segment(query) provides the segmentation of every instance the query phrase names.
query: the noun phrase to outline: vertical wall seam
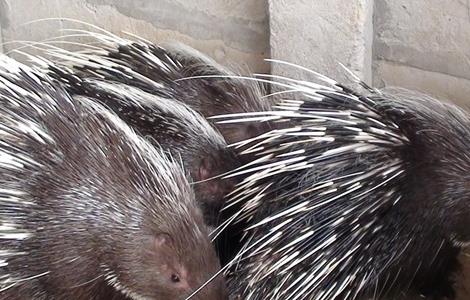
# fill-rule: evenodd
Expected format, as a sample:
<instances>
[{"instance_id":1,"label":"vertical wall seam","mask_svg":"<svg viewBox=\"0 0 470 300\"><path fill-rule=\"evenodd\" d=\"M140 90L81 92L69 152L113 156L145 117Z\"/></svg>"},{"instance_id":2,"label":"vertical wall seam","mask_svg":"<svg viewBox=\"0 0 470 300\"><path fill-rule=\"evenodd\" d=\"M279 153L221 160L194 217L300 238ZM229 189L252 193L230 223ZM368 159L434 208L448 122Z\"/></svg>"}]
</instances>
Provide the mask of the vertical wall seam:
<instances>
[{"instance_id":1,"label":"vertical wall seam","mask_svg":"<svg viewBox=\"0 0 470 300\"><path fill-rule=\"evenodd\" d=\"M265 0L266 2L266 15L268 20L267 25L268 43L267 56L268 58L272 58L272 54L271 37L272 33L271 26L271 1L269 0ZM268 72L270 74L272 74L272 65L273 64L269 63L269 67Z\"/></svg>"},{"instance_id":2,"label":"vertical wall seam","mask_svg":"<svg viewBox=\"0 0 470 300\"><path fill-rule=\"evenodd\" d=\"M0 21L0 53L4 53L3 48L3 44L4 42L3 37L2 26Z\"/></svg>"},{"instance_id":3,"label":"vertical wall seam","mask_svg":"<svg viewBox=\"0 0 470 300\"><path fill-rule=\"evenodd\" d=\"M1 23L0 26L0 53L3 53L3 37Z\"/></svg>"},{"instance_id":4,"label":"vertical wall seam","mask_svg":"<svg viewBox=\"0 0 470 300\"><path fill-rule=\"evenodd\" d=\"M364 78L365 82L371 86L374 81L374 71L373 67L374 57L374 34L375 30L374 26L375 0L367 0L367 13L365 23L364 25L365 27L364 37L365 41L365 55L364 59L367 61L364 61Z\"/></svg>"}]
</instances>

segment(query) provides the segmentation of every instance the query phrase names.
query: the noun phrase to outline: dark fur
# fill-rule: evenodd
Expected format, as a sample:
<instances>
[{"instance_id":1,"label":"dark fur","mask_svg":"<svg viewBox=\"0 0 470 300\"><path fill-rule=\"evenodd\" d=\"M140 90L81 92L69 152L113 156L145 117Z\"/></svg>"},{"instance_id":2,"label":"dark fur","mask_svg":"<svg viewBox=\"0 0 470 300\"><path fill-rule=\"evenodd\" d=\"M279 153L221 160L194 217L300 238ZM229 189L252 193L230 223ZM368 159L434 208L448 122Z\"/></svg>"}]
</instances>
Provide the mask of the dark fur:
<instances>
[{"instance_id":1,"label":"dark fur","mask_svg":"<svg viewBox=\"0 0 470 300\"><path fill-rule=\"evenodd\" d=\"M50 65L50 76L62 82L70 93L78 95L85 95L105 105L115 112L118 116L139 133L153 143L180 156L183 163L195 183L194 187L196 198L203 208L206 221L210 225L216 225L219 217L219 212L224 203L224 197L234 185L234 180L224 180L219 177L210 179L230 171L239 164L232 150L227 148L222 136L216 130L209 134L202 132L189 120L177 114L174 110L184 110L187 114L200 118L202 122L207 122L201 118L190 108L165 94L163 89L158 90L155 95L134 88L118 81L99 80L86 77L83 73L73 74L58 66ZM174 101L173 108L163 109L156 104L163 101ZM115 92L106 86L114 86L121 89L122 93ZM208 122L206 127L210 128Z\"/></svg>"},{"instance_id":2,"label":"dark fur","mask_svg":"<svg viewBox=\"0 0 470 300\"><path fill-rule=\"evenodd\" d=\"M289 122L289 127L304 126L304 131L308 132L308 126L327 126L326 136L336 137L332 143L317 144L308 142L308 136L286 136L264 144L259 157L273 150L278 154L304 149L305 160L312 163L312 168L283 173L260 180L256 185L262 188L269 184L269 188L263 195L258 207L252 208L253 219L248 220L248 226L302 203L326 204L306 211L300 210L288 227L284 226L280 237L257 253L250 251L235 263L230 288L241 300L253 292L250 299L266 299L275 288L282 291L301 274L312 274L316 265L309 265L318 257L324 257L326 265L346 257L349 250L359 247L344 264L344 270L331 271L325 265L326 278L299 299L317 299L325 289L332 292L326 299L332 299L334 292L339 291L334 299L413 299L421 294L428 299L451 299L455 296L452 286L455 272L459 270L457 257L460 242L470 242L470 117L468 113L450 104L445 104L422 94L392 90L365 96L338 85L334 92L319 89L316 94L324 99L320 101L310 101L299 92L298 97L306 102L299 107L305 113L304 118L286 117L280 119ZM342 112L350 112L364 123L353 125L368 133L371 127L381 127L366 118L371 115L397 134L407 139L382 145L381 151L363 154L351 152L321 160L315 159L319 154L354 143L355 133L343 128L344 124L334 121L322 123L308 123L308 112ZM361 171L370 172L396 159L400 160L404 173L383 186L368 192L367 197L361 198L360 194L339 198L330 204L328 200L344 191L339 184L348 182L338 179L338 192L322 195L320 191L305 193L301 192L320 182ZM257 275L253 268L260 265L268 267L287 257L276 253L312 226L316 233L295 248L302 254L316 248L327 238L336 236L335 241L327 249L321 248L315 255L286 272L295 276L285 283L286 274L277 271L249 286L248 277ZM283 217L247 231L244 247L253 245L264 237L272 235L269 231L289 218ZM396 204L386 202L385 192L397 190L401 198ZM361 270L341 293L338 285L357 269ZM365 185L376 186L385 181L380 177L360 181ZM359 225L357 230L366 228L368 235L355 237L351 223ZM392 138L372 130L369 134L376 135L379 141L391 141ZM282 149L280 145L303 140L307 141ZM343 222L333 225L333 221L341 219L343 211L348 211ZM271 163L285 159L274 157L260 165ZM366 282L361 287L361 277L370 274ZM352 98L356 96L360 97L362 105ZM246 201L255 197L254 192ZM339 119L349 120L347 115ZM365 227L372 221L373 227Z\"/></svg>"},{"instance_id":3,"label":"dark fur","mask_svg":"<svg viewBox=\"0 0 470 300\"><path fill-rule=\"evenodd\" d=\"M219 263L207 234L207 229L183 171L177 163L167 160L164 156L133 133L124 123L119 127L107 116L113 114L87 98L72 99L65 91L38 73L19 65L19 71L11 73L0 66L1 80L20 87L25 93L0 85L0 124L9 129L0 136L2 150L20 158L22 154L41 165L24 162L23 168L1 167L0 187L24 193L18 203L6 201L9 194L3 194L0 203L0 222L15 222L16 230L30 231L31 237L24 239L6 238L0 239L0 250L12 253L5 260L7 264L0 267L1 299L122 299L126 298L112 286L107 276L110 269L121 284L134 293L153 299L183 299L219 269ZM226 299L223 279L219 276L198 294L193 299ZM24 124L31 122L51 137L52 141L41 142L33 135L19 130L14 121ZM10 283L2 281L9 276L20 280L29 277L48 272L37 278L20 281L8 288ZM180 282L171 282L171 276L178 273Z\"/></svg>"},{"instance_id":4,"label":"dark fur","mask_svg":"<svg viewBox=\"0 0 470 300\"><path fill-rule=\"evenodd\" d=\"M228 70L192 48L179 44L170 44L163 47L143 41L131 41L120 39L115 42L117 43L102 45L106 52L93 52L88 58L91 64L83 64L71 62L73 71L80 77L101 78L107 80L116 81L137 87L152 94L165 97L170 97L188 105L206 117L224 114L267 110L270 106L269 98L262 99L264 88L257 82L245 79L237 78L236 74ZM228 144L240 141L257 135L267 130L266 124L222 124L211 122L221 132ZM117 65L109 68L103 64L101 68L95 64L94 56ZM152 82L163 85L155 87ZM185 79L189 77L197 77L190 79ZM156 63L157 59L161 63Z\"/></svg>"}]
</instances>

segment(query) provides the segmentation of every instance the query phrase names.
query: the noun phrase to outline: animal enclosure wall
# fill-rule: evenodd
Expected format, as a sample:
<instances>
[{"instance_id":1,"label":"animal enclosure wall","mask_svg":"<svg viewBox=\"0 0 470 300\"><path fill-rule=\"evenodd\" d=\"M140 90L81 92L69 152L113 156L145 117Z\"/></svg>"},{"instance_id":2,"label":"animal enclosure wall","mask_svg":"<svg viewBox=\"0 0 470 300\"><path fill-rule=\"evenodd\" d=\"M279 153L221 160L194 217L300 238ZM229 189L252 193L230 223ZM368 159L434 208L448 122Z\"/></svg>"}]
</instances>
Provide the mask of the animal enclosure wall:
<instances>
[{"instance_id":1,"label":"animal enclosure wall","mask_svg":"<svg viewBox=\"0 0 470 300\"><path fill-rule=\"evenodd\" d=\"M4 41L3 51L7 52L20 46L15 41L41 41L66 34L65 29L78 26L67 22L47 21L27 24L34 20L48 18L70 18L82 20L102 27L115 33L126 31L134 33L152 41L175 40L189 44L225 64L233 64L257 72L269 72L291 76L298 75L296 70L283 66L263 63L262 59L268 57L290 61L340 78L343 74L337 63L341 62L356 72L367 82L373 82L375 86L396 85L416 89L463 104L468 102L470 71L470 9L467 1L454 0L442 5L442 1L370 0L347 1L341 0L324 1L280 0L207 0L187 1L153 0L58 0L52 1L0 0L0 39Z\"/></svg>"}]
</instances>

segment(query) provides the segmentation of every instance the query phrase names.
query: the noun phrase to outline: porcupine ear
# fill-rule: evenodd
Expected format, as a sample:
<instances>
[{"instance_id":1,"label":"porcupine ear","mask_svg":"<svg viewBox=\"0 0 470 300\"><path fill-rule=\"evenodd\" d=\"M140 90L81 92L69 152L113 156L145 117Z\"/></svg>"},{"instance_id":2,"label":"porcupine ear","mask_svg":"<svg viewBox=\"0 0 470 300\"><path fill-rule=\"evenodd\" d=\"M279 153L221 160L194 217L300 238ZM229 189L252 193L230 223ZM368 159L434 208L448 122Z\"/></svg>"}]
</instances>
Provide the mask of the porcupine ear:
<instances>
[{"instance_id":1,"label":"porcupine ear","mask_svg":"<svg viewBox=\"0 0 470 300\"><path fill-rule=\"evenodd\" d=\"M206 157L202 158L199 166L198 175L198 180L201 181L209 179L212 175L210 171L212 168L213 163L209 160L211 160L210 157Z\"/></svg>"},{"instance_id":2,"label":"porcupine ear","mask_svg":"<svg viewBox=\"0 0 470 300\"><path fill-rule=\"evenodd\" d=\"M218 194L222 192L221 189L225 189L218 183L219 178L214 178L219 175L221 175L213 171L220 169L217 166L217 162L215 157L211 156L207 156L202 158L199 164L198 175L197 181L204 181L205 188L209 190L207 191L212 194Z\"/></svg>"},{"instance_id":3,"label":"porcupine ear","mask_svg":"<svg viewBox=\"0 0 470 300\"><path fill-rule=\"evenodd\" d=\"M169 234L165 233L160 233L156 235L154 239L154 245L157 250L159 250L163 247L167 246L172 243L172 239Z\"/></svg>"}]
</instances>

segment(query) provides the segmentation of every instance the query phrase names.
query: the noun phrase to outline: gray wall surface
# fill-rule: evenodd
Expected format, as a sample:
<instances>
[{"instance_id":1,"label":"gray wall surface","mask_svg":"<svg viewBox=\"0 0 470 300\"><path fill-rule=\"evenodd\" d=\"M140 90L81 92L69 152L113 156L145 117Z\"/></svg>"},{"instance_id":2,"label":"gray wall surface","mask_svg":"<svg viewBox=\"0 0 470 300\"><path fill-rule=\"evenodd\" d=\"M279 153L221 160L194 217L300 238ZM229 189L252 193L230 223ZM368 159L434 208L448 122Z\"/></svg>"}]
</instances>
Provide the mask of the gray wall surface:
<instances>
[{"instance_id":1,"label":"gray wall surface","mask_svg":"<svg viewBox=\"0 0 470 300\"><path fill-rule=\"evenodd\" d=\"M262 62L264 58L270 57L295 63L324 73L340 80L344 80L345 74L337 62L345 64L365 81L379 87L396 85L418 90L467 106L470 90L470 9L468 0L451 0L444 3L440 0L358 0L354 1L340 0L157 0L0 0L0 39L5 43L0 47L0 51L8 52L22 45L11 41L42 41L70 33L64 30L72 28L91 29L86 26L64 21L51 20L29 23L34 20L52 18L68 18L77 19L99 26L119 35L124 31L135 33L153 42L174 40L188 44L226 65L236 65L244 70L296 77L306 74L290 67Z\"/></svg>"},{"instance_id":2,"label":"gray wall surface","mask_svg":"<svg viewBox=\"0 0 470 300\"><path fill-rule=\"evenodd\" d=\"M53 20L29 23L34 20L50 18L69 18L78 19L104 28L119 35L124 31L135 33L154 42L174 40L186 43L207 54L223 64L237 65L255 72L271 72L275 74L297 77L306 75L295 69L277 64L270 65L263 62L263 58L270 57L296 63L342 80L345 74L337 62L343 63L367 82L379 87L396 85L419 90L465 105L468 101L467 96L470 92L470 16L468 1L458 0L447 1L444 7L441 0L359 0L355 1L335 0L328 1L286 0L153 0L0 0L0 39L4 41L3 50L7 52L21 45L11 41L42 41L70 33L63 30L73 28L90 29L70 22Z\"/></svg>"},{"instance_id":3,"label":"gray wall surface","mask_svg":"<svg viewBox=\"0 0 470 300\"><path fill-rule=\"evenodd\" d=\"M419 90L435 96L453 101L464 106L470 106L470 10L469 0L374 0L155 0L0 0L0 50L14 55L11 51L21 46L17 41L43 41L70 33L64 30L72 28L90 29L89 27L64 21L48 20L27 24L34 20L50 18L67 18L78 19L101 27L119 35L125 30L157 43L170 40L183 42L207 54L223 64L238 65L251 71L296 77L306 76L297 69L276 64L271 65L263 62L263 58L270 57L298 64L342 80L345 74L337 62L343 63L367 82L379 87L396 85ZM470 299L470 275L463 276L466 288L461 288L461 299ZM468 269L465 274L470 274L470 258L466 257Z\"/></svg>"},{"instance_id":4,"label":"gray wall surface","mask_svg":"<svg viewBox=\"0 0 470 300\"><path fill-rule=\"evenodd\" d=\"M18 43L8 43L12 41L41 41L71 33L63 30L73 28L91 29L89 27L65 21L49 20L27 24L34 20L50 18L69 18L76 19L96 25L117 34L127 31L154 42L170 41L174 40L188 44L225 64L241 63L242 67L246 65L258 72L269 72L269 65L263 62L263 58L268 57L269 43L267 1L223 0L200 0L196 1L170 0L9 0L0 0L0 21L4 43L4 51L7 52L20 46Z\"/></svg>"},{"instance_id":5,"label":"gray wall surface","mask_svg":"<svg viewBox=\"0 0 470 300\"><path fill-rule=\"evenodd\" d=\"M344 72L337 62L343 63L367 82L371 82L372 76L371 70L372 58L372 40L373 36L372 23L373 0L346 1L342 0L317 1L281 0L269 0L270 38L271 53L273 58L289 61L340 79L344 76ZM305 75L301 71L274 64L272 69L274 73L296 77Z\"/></svg>"},{"instance_id":6,"label":"gray wall surface","mask_svg":"<svg viewBox=\"0 0 470 300\"><path fill-rule=\"evenodd\" d=\"M470 12L469 1L458 0L452 1L430 0L376 0L375 4L374 25L374 83L379 86L388 85L396 85L420 90L441 97L450 99L462 104L469 103L470 85Z\"/></svg>"}]
</instances>

